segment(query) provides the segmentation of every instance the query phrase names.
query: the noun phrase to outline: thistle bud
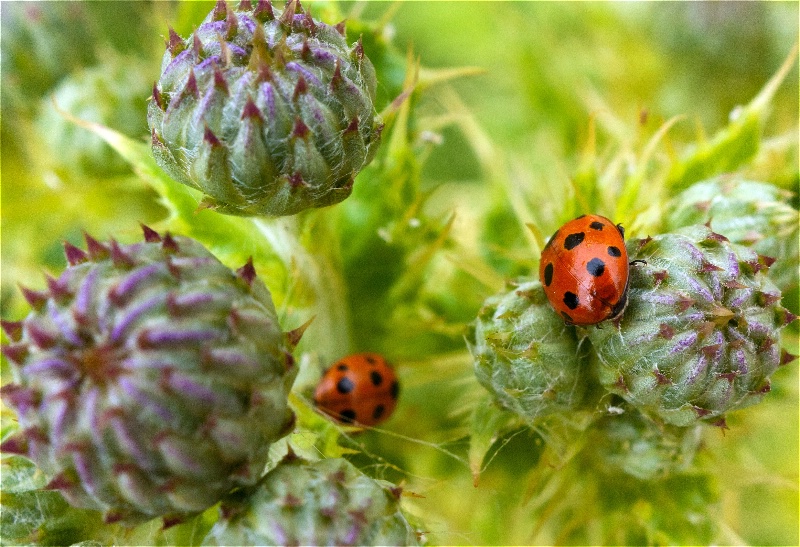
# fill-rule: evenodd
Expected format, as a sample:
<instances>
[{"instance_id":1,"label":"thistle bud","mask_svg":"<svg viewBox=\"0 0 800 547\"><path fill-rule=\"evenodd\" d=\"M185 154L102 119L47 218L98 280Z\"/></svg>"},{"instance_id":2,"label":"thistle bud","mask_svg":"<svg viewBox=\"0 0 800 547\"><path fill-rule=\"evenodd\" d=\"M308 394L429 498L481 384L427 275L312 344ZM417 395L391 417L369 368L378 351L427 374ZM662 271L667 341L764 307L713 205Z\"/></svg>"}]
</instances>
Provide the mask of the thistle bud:
<instances>
[{"instance_id":1,"label":"thistle bud","mask_svg":"<svg viewBox=\"0 0 800 547\"><path fill-rule=\"evenodd\" d=\"M589 329L589 336L598 356L598 375L604 386L650 416L674 425L688 426L699 420L717 422L727 412L757 403L770 389L769 377L781 363L780 330L795 317L780 305L781 292L766 276L767 264L754 250L732 243L702 224L644 240L633 240L628 243L629 257L646 262L633 265L630 272L628 308L617 328Z\"/></svg>"},{"instance_id":2,"label":"thistle bud","mask_svg":"<svg viewBox=\"0 0 800 547\"><path fill-rule=\"evenodd\" d=\"M349 47L337 28L315 20L294 0L282 10L265 2L241 3L236 9L220 2L186 41L172 32L162 63L162 73L149 107L148 118L153 137L153 153L158 164L177 181L204 192L204 205L227 214L280 216L294 214L307 208L329 206L349 197L356 174L371 161L378 147L381 127L374 105L376 86L374 70L359 43Z\"/></svg>"}]
</instances>

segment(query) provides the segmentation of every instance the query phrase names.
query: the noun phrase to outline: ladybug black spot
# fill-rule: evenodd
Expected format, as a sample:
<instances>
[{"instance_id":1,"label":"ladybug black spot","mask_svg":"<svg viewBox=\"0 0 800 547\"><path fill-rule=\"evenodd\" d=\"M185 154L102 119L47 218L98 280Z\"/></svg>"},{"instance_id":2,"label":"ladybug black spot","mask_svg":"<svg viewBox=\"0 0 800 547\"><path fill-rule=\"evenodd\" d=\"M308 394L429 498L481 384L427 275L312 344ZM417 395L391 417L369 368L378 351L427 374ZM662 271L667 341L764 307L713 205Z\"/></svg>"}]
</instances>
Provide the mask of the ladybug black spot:
<instances>
[{"instance_id":1,"label":"ladybug black spot","mask_svg":"<svg viewBox=\"0 0 800 547\"><path fill-rule=\"evenodd\" d=\"M550 286L553 276L554 268L552 263L548 263L544 270L544 280L545 286Z\"/></svg>"},{"instance_id":2,"label":"ladybug black spot","mask_svg":"<svg viewBox=\"0 0 800 547\"><path fill-rule=\"evenodd\" d=\"M602 231L604 226L602 222L596 221L595 221L590 224L590 228L594 230Z\"/></svg>"},{"instance_id":3,"label":"ladybug black spot","mask_svg":"<svg viewBox=\"0 0 800 547\"><path fill-rule=\"evenodd\" d=\"M347 423L353 423L356 418L356 414L354 410L350 409L346 409L339 413L339 416L342 422Z\"/></svg>"},{"instance_id":4,"label":"ladybug black spot","mask_svg":"<svg viewBox=\"0 0 800 547\"><path fill-rule=\"evenodd\" d=\"M621 256L621 252L619 248L615 246L609 246L607 250L609 255L613 257L619 257Z\"/></svg>"},{"instance_id":5,"label":"ladybug black spot","mask_svg":"<svg viewBox=\"0 0 800 547\"><path fill-rule=\"evenodd\" d=\"M372 371L370 374L371 382L372 380L373 385L378 386L381 384L383 379L380 373L376 371Z\"/></svg>"},{"instance_id":6,"label":"ladybug black spot","mask_svg":"<svg viewBox=\"0 0 800 547\"><path fill-rule=\"evenodd\" d=\"M396 400L398 398L399 394L399 383L396 381L394 381L391 386L390 391L391 398Z\"/></svg>"},{"instance_id":7,"label":"ladybug black spot","mask_svg":"<svg viewBox=\"0 0 800 547\"><path fill-rule=\"evenodd\" d=\"M366 356L365 359L369 364L374 365L376 364L376 360L371 356Z\"/></svg>"},{"instance_id":8,"label":"ladybug black spot","mask_svg":"<svg viewBox=\"0 0 800 547\"><path fill-rule=\"evenodd\" d=\"M354 389L355 385L353 381L346 377L340 379L337 385L337 391L343 394L348 394Z\"/></svg>"},{"instance_id":9,"label":"ladybug black spot","mask_svg":"<svg viewBox=\"0 0 800 547\"><path fill-rule=\"evenodd\" d=\"M603 261L598 258L594 258L588 262L586 266L587 271L594 277L599 277L603 274L605 269L605 265Z\"/></svg>"},{"instance_id":10,"label":"ladybug black spot","mask_svg":"<svg viewBox=\"0 0 800 547\"><path fill-rule=\"evenodd\" d=\"M337 370L344 371L348 370L348 366L347 365L343 363L339 363L337 366Z\"/></svg>"},{"instance_id":11,"label":"ladybug black spot","mask_svg":"<svg viewBox=\"0 0 800 547\"><path fill-rule=\"evenodd\" d=\"M383 405L379 404L375 408L372 416L374 420L377 420L381 418L381 417L384 413L385 409Z\"/></svg>"},{"instance_id":12,"label":"ladybug black spot","mask_svg":"<svg viewBox=\"0 0 800 547\"><path fill-rule=\"evenodd\" d=\"M579 245L584 240L585 236L584 232L577 232L579 233L574 233L567 236L564 241L564 248L567 250L571 250Z\"/></svg>"},{"instance_id":13,"label":"ladybug black spot","mask_svg":"<svg viewBox=\"0 0 800 547\"><path fill-rule=\"evenodd\" d=\"M563 301L566 306L572 310L574 310L579 304L579 300L577 295L571 292L567 291L564 296Z\"/></svg>"}]
</instances>

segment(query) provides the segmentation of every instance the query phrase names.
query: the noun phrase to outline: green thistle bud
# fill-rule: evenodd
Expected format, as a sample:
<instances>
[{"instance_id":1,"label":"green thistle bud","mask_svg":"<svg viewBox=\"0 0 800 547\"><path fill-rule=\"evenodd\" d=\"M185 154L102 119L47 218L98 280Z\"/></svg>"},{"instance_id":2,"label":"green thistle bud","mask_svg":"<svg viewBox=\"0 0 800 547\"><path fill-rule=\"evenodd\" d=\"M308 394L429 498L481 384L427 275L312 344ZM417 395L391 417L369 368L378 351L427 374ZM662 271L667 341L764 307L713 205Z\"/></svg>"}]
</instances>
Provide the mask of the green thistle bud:
<instances>
[{"instance_id":1,"label":"green thistle bud","mask_svg":"<svg viewBox=\"0 0 800 547\"><path fill-rule=\"evenodd\" d=\"M781 293L765 274L769 261L752 250L732 243L706 226L693 226L674 233L628 242L629 257L647 262L632 265L629 280L629 304L618 328L587 329L598 358L598 374L603 385L649 415L674 425L687 426L699 419L721 423L724 413L756 403L770 390L769 377L782 362L779 333L781 328L796 318L780 305Z\"/></svg>"},{"instance_id":2,"label":"green thistle bud","mask_svg":"<svg viewBox=\"0 0 800 547\"><path fill-rule=\"evenodd\" d=\"M84 67L92 66L110 52L117 52L139 57L150 54L141 46L149 41L138 40L151 30L153 7L147 2L120 2L89 5L75 2L45 4L41 2L4 3L2 14L2 31L0 50L3 73L2 82L4 118L11 110L20 109L32 115L39 99L48 94L62 79ZM120 24L125 24L125 32L120 32Z\"/></svg>"},{"instance_id":3,"label":"green thistle bud","mask_svg":"<svg viewBox=\"0 0 800 547\"><path fill-rule=\"evenodd\" d=\"M475 373L479 381L497 400L502 406L531 422L550 414L569 411L580 405L586 386L585 356L579 346L574 327L568 326L552 310L540 282L524 278L520 278L509 284L509 291L488 298L467 335L467 343L475 362Z\"/></svg>"},{"instance_id":4,"label":"green thistle bud","mask_svg":"<svg viewBox=\"0 0 800 547\"><path fill-rule=\"evenodd\" d=\"M643 480L659 479L688 469L700 444L702 427L698 424L685 428L656 423L627 405L613 407L616 412L610 413L593 424L585 452L593 464L612 475L621 472Z\"/></svg>"},{"instance_id":5,"label":"green thistle bud","mask_svg":"<svg viewBox=\"0 0 800 547\"><path fill-rule=\"evenodd\" d=\"M206 194L204 204L224 213L243 215L290 215L307 208L332 205L345 199L351 192L355 176L371 160L377 149L381 128L373 106L376 86L374 70L360 43L347 47L343 25L332 26L315 20L294 0L281 10L262 0L255 5L245 0L234 10L220 0L196 31L185 41L171 30L162 66L161 78L154 88L148 116L155 159L173 178Z\"/></svg>"},{"instance_id":6,"label":"green thistle bud","mask_svg":"<svg viewBox=\"0 0 800 547\"><path fill-rule=\"evenodd\" d=\"M249 262L237 272L230 271L194 239L158 234L145 226L145 242L135 244L101 243L86 235L87 252L65 243L68 266L59 278L49 278L47 291L22 290L33 311L21 322L2 321L11 342L1 349L14 367L15 382L2 387L3 400L18 413L19 433L3 442L2 451L26 455L52 478L48 488L59 490L73 506L105 511L107 521L131 522L161 516L173 520L208 508L237 485L253 484L262 476L270 444L287 433L294 421L286 399L296 372L290 352L298 336L282 333L269 292Z\"/></svg>"},{"instance_id":7,"label":"green thistle bud","mask_svg":"<svg viewBox=\"0 0 800 547\"><path fill-rule=\"evenodd\" d=\"M268 473L255 491L245 490L236 493L238 499L229 499L222 504L222 517L204 540L204 545L417 545L416 533L400 511L399 500L401 489L369 478L344 459L328 459L311 463L292 456Z\"/></svg>"},{"instance_id":8,"label":"green thistle bud","mask_svg":"<svg viewBox=\"0 0 800 547\"><path fill-rule=\"evenodd\" d=\"M729 175L695 184L674 198L668 205L665 221L666 230L671 231L687 226L709 223L713 230L727 237L731 242L751 247L760 254L774 258L776 262L769 268L769 276L783 292L797 287L798 281L798 211L787 202L793 194L770 184L745 180Z\"/></svg>"}]
</instances>

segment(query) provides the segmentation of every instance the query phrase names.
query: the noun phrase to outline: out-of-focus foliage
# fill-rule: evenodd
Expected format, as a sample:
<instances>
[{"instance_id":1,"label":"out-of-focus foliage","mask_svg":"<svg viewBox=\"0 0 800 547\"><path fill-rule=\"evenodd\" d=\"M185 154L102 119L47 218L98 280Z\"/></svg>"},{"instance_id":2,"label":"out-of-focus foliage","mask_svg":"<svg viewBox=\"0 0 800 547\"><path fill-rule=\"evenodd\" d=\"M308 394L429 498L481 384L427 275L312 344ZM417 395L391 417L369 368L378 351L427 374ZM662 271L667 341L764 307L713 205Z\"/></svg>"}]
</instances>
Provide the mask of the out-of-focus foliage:
<instances>
[{"instance_id":1,"label":"out-of-focus foliage","mask_svg":"<svg viewBox=\"0 0 800 547\"><path fill-rule=\"evenodd\" d=\"M280 220L230 218L197 208L200 195L168 179L152 160L147 132L125 122L108 102L142 88L144 95L127 103L144 124L149 90L158 74L168 24L186 37L213 6L213 2L3 2L2 10L2 317L17 319L26 310L16 283L44 287L41 269L55 273L63 267L62 240L80 243L82 231L127 241L139 238L139 221L201 240L225 263L235 268L252 255L256 269L268 279L285 330L316 316L298 348L299 374L292 397L299 424L287 440L272 447L274 464L291 448L306 459L345 457L371 476L404 485L402 506L423 538L434 544L798 544L798 369L796 361L778 369L763 403L727 416L727 430L704 426L696 456L685 466L694 438L669 453L679 464L662 463L658 446L631 444L647 461L612 457L598 464L592 436L621 410L616 400L594 392L593 407L578 421L553 418L530 427L486 400L462 337L484 301L512 277L535 274L543 241L564 221L585 212L601 213L625 225L628 236L654 235L666 229L666 204L693 182L735 170L738 177L778 186L784 207L798 209L798 77L796 56L774 80L797 38L797 3L601 3L425 2L401 3L306 2L315 16L333 24L346 18L349 44L361 37L379 80L377 107L387 122L379 155L357 178L352 196L337 206ZM199 544L217 518L216 509L162 532L158 520L131 530L99 523L95 514L60 517L72 511L49 493L34 490L45 482L19 457L3 455L3 543L24 543L46 512L54 543L86 541L123 544ZM340 356L359 350L381 351L395 364L403 388L395 416L379 429L361 432L334 424L314 412L310 394L323 369ZM59 101L66 114L103 124L114 131L62 119L47 122L57 91L88 74L103 74L112 82L96 99L99 117ZM654 440L649 424L615 428L607 450L628 446L628 437ZM58 161L59 152L101 136L111 147L81 147L81 168ZM107 63L133 57L140 62L120 81ZM787 307L797 311L797 270L786 274ZM784 349L798 354L797 322L782 332ZM24 514L9 527L7 508L20 501ZM15 422L3 413L4 439ZM797 248L796 232L781 243ZM11 380L3 360L3 384Z\"/></svg>"},{"instance_id":2,"label":"out-of-focus foliage","mask_svg":"<svg viewBox=\"0 0 800 547\"><path fill-rule=\"evenodd\" d=\"M141 117L142 100L150 94L148 79L151 69L136 57L108 53L99 63L72 73L61 81L44 100L44 104L40 105L35 129L43 137L42 148L51 151L49 165L56 174L65 177L106 177L131 171L128 164L99 137L76 124L72 116L81 120L108 126L131 136L142 136L148 133L147 124Z\"/></svg>"},{"instance_id":3,"label":"out-of-focus foliage","mask_svg":"<svg viewBox=\"0 0 800 547\"><path fill-rule=\"evenodd\" d=\"M64 118L70 115L109 125L139 138L147 135L146 114L148 91L158 73L158 60L164 51L160 37L167 6L140 2L63 2L5 2L0 17L2 25L0 97L2 109L2 222L7 231L2 244L2 312L4 317L20 302L12 280L39 278L42 266L56 272L64 263L60 245L65 238L77 242L83 229L104 236L140 221L151 222L163 215L152 191L132 181L132 170L94 134Z\"/></svg>"}]
</instances>

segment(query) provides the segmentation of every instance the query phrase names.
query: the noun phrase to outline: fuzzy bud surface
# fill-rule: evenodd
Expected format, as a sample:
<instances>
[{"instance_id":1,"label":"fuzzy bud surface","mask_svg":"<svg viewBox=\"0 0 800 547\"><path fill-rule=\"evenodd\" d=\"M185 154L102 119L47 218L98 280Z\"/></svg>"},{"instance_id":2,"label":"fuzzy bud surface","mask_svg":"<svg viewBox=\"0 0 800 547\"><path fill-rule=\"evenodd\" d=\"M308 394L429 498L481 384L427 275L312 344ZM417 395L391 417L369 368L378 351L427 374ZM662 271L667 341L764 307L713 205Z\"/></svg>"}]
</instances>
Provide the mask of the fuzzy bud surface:
<instances>
[{"instance_id":1,"label":"fuzzy bud surface","mask_svg":"<svg viewBox=\"0 0 800 547\"><path fill-rule=\"evenodd\" d=\"M569 411L580 404L586 387L584 364L586 360L578 344L574 327L568 325L552 310L540 282L525 278L519 278L510 283L507 291L488 298L467 335L467 344L473 356L475 373L479 381L497 400L501 405L529 422L550 414Z\"/></svg>"},{"instance_id":2,"label":"fuzzy bud surface","mask_svg":"<svg viewBox=\"0 0 800 547\"><path fill-rule=\"evenodd\" d=\"M629 257L646 262L631 265L628 308L617 328L587 329L598 358L598 375L605 388L620 396L652 418L674 425L688 426L699 419L717 423L726 412L755 404L770 390L769 377L781 363L780 329L796 318L780 304L781 292L766 276L769 260L748 248L735 244L701 224L672 233L628 242Z\"/></svg>"},{"instance_id":3,"label":"fuzzy bud surface","mask_svg":"<svg viewBox=\"0 0 800 547\"><path fill-rule=\"evenodd\" d=\"M400 511L399 503L400 489L366 476L344 459L337 458L311 462L297 459L281 462L249 496L222 504L223 516L206 537L203 545L417 545L416 533Z\"/></svg>"},{"instance_id":4,"label":"fuzzy bud surface","mask_svg":"<svg viewBox=\"0 0 800 547\"><path fill-rule=\"evenodd\" d=\"M269 1L243 2L235 9L220 0L194 33L185 40L170 30L160 78L155 86L148 114L153 153L157 162L173 179L204 192L204 205L227 214L280 216L294 214L304 209L336 204L350 195L356 174L371 161L377 149L382 127L374 108L376 87L375 72L360 42L348 47L342 26L332 26L316 20L296 0L292 0L282 9L272 6Z\"/></svg>"},{"instance_id":5,"label":"fuzzy bud surface","mask_svg":"<svg viewBox=\"0 0 800 547\"><path fill-rule=\"evenodd\" d=\"M2 350L13 366L15 381L1 388L4 402L17 411L20 432L3 443L3 450L25 455L52 479L48 488L60 491L73 506L104 511L107 521L135 522L159 516L174 518L204 510L236 486L255 483L263 473L270 444L287 433L294 420L286 399L297 371L290 353L292 345L280 328L270 293L249 263L236 273L224 265L197 241L145 229L145 242L128 245L101 242L87 236L87 251L65 243L69 267L57 278L49 278L47 291L22 290L33 310L21 322L2 322L11 341Z\"/></svg>"}]
</instances>

